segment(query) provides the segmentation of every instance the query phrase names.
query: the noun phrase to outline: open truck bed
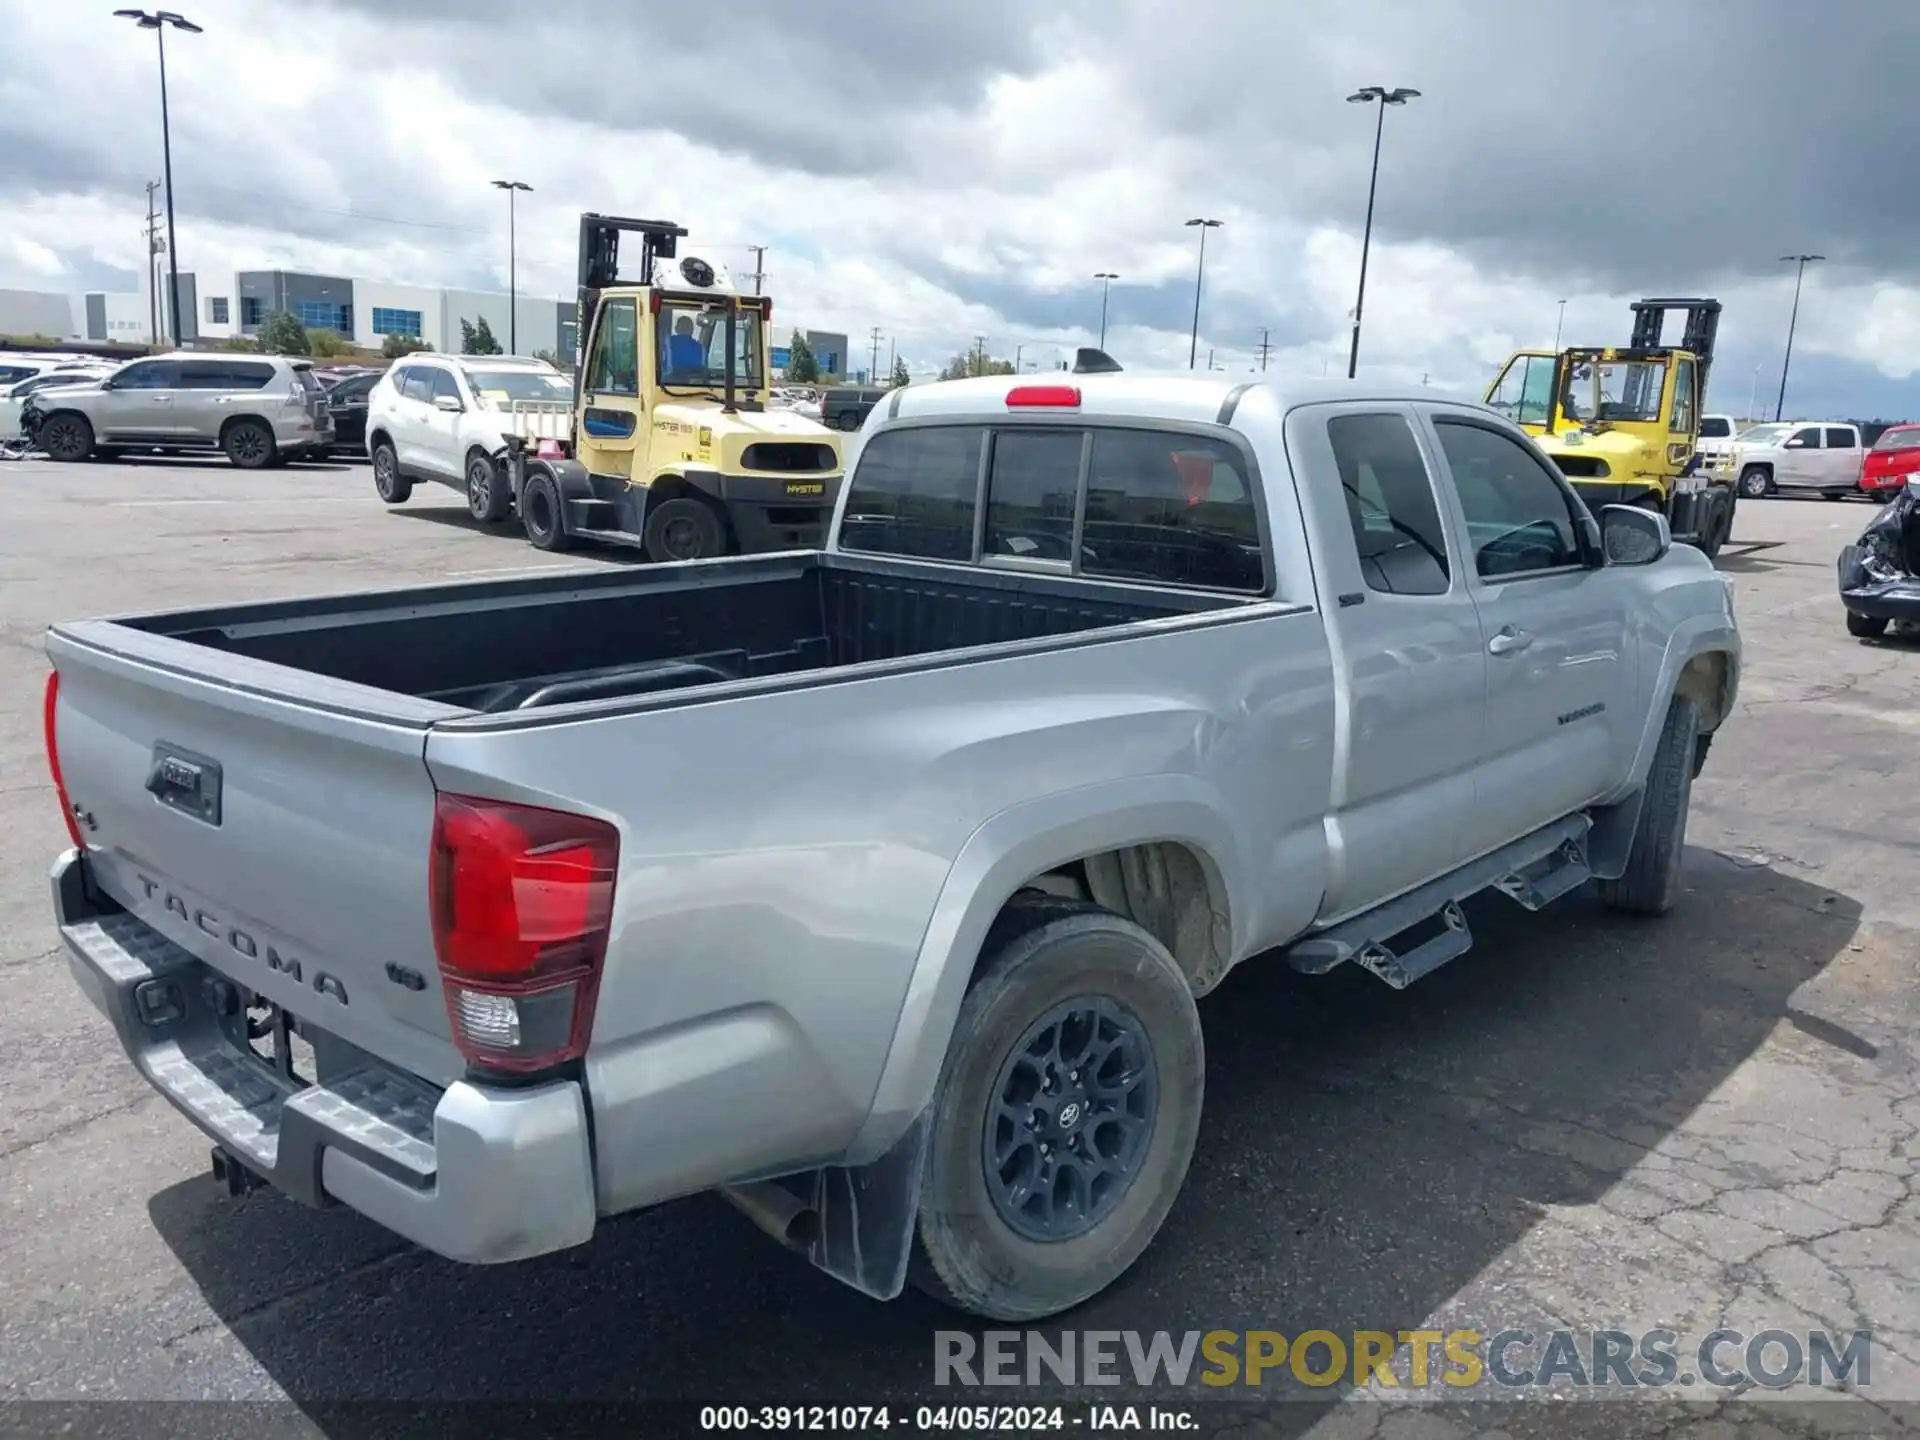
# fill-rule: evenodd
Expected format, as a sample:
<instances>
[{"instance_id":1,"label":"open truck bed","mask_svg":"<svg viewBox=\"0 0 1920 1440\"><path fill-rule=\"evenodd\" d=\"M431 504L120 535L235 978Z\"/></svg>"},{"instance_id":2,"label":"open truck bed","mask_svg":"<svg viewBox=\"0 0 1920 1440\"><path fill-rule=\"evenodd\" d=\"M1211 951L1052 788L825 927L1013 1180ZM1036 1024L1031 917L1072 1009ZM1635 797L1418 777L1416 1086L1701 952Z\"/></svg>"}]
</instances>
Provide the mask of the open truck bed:
<instances>
[{"instance_id":1,"label":"open truck bed","mask_svg":"<svg viewBox=\"0 0 1920 1440\"><path fill-rule=\"evenodd\" d=\"M847 669L1000 647L1239 604L1233 597L836 555L799 552L674 567L635 568L154 614L62 627L70 638L162 664L185 645L459 711L522 712L577 702L659 699L700 687L784 688L781 682L819 682ZM255 686L277 679L256 664L243 667ZM329 686L333 704L349 698ZM243 683L240 671L220 677Z\"/></svg>"}]
</instances>

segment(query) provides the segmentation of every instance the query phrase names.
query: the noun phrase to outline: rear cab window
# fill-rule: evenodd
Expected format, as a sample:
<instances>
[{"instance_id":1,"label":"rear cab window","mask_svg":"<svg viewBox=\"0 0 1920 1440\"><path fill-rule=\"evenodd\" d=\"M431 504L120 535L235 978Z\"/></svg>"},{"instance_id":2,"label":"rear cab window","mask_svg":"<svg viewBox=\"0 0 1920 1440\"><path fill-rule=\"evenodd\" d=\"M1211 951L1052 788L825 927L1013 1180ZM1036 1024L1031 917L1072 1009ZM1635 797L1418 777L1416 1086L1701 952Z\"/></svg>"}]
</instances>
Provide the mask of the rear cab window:
<instances>
[{"instance_id":1,"label":"rear cab window","mask_svg":"<svg viewBox=\"0 0 1920 1440\"><path fill-rule=\"evenodd\" d=\"M1724 417L1714 416L1703 417L1698 434L1702 438L1713 439L1730 438L1732 434L1731 422Z\"/></svg>"},{"instance_id":2,"label":"rear cab window","mask_svg":"<svg viewBox=\"0 0 1920 1440\"><path fill-rule=\"evenodd\" d=\"M882 431L867 444L851 479L838 537L841 550L1017 568L1253 595L1269 590L1256 483L1244 451L1227 438L1098 420L1071 424L907 424Z\"/></svg>"}]
</instances>

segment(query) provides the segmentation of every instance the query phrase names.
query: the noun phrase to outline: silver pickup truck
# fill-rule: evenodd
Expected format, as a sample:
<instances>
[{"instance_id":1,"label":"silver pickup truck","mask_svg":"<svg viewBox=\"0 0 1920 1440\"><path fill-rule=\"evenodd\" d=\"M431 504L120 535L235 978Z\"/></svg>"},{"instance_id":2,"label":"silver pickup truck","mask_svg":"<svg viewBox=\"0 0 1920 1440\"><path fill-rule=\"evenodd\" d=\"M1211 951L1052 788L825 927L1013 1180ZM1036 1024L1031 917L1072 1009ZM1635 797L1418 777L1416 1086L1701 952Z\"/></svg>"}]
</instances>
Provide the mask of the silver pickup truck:
<instances>
[{"instance_id":1,"label":"silver pickup truck","mask_svg":"<svg viewBox=\"0 0 1920 1440\"><path fill-rule=\"evenodd\" d=\"M1597 521L1523 433L1485 408L1428 391L1122 374L1095 353L1074 372L898 389L864 424L826 551L561 574L60 624L48 634L47 748L74 845L52 869L53 901L72 972L144 1076L213 1141L215 1173L237 1192L265 1183L311 1205L344 1204L445 1257L496 1263L581 1245L601 1218L716 1189L826 1271L882 1299L911 1282L978 1315L1029 1319L1064 1310L1117 1279L1153 1239L1185 1178L1201 1114L1204 1062L1196 1000L1255 955L1317 973L1350 961L1399 988L1470 948L1463 898L1492 888L1533 909L1593 879L1606 903L1656 914L1674 905L1691 783L1734 700L1741 647L1724 578L1647 511L1609 507Z\"/></svg>"}]
</instances>

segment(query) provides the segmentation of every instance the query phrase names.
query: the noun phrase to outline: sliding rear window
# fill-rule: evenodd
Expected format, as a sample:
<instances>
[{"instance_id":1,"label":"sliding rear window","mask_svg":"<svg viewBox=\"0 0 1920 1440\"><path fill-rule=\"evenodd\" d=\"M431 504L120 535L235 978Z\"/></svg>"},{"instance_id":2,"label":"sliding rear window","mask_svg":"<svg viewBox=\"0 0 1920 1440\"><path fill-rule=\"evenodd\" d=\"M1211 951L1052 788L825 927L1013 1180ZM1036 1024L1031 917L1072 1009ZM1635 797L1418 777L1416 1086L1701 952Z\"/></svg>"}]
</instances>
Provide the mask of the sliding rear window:
<instances>
[{"instance_id":1,"label":"sliding rear window","mask_svg":"<svg viewBox=\"0 0 1920 1440\"><path fill-rule=\"evenodd\" d=\"M838 543L846 550L963 562L1027 564L1094 577L1252 594L1267 590L1255 485L1242 452L1226 439L1130 426L907 426L884 431L867 444L851 481Z\"/></svg>"}]
</instances>

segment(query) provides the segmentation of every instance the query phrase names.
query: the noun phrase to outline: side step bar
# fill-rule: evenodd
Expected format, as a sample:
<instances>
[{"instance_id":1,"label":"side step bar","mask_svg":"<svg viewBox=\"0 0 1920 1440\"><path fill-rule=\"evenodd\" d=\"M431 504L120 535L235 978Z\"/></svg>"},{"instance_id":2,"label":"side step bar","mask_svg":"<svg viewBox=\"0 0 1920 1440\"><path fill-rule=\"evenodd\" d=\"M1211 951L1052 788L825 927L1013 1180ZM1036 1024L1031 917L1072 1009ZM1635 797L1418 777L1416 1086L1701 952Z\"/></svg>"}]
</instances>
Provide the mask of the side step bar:
<instances>
[{"instance_id":1,"label":"side step bar","mask_svg":"<svg viewBox=\"0 0 1920 1440\"><path fill-rule=\"evenodd\" d=\"M1304 974L1321 974L1351 960L1396 989L1402 989L1470 949L1474 941L1459 902L1492 887L1531 911L1541 909L1592 878L1587 842L1591 823L1586 814L1569 816L1378 907L1298 941L1285 953L1290 966ZM1408 932L1438 924L1433 934L1407 945Z\"/></svg>"}]
</instances>

